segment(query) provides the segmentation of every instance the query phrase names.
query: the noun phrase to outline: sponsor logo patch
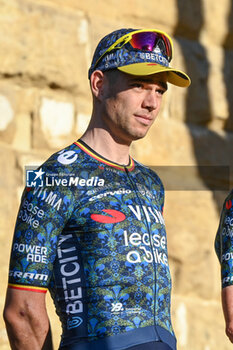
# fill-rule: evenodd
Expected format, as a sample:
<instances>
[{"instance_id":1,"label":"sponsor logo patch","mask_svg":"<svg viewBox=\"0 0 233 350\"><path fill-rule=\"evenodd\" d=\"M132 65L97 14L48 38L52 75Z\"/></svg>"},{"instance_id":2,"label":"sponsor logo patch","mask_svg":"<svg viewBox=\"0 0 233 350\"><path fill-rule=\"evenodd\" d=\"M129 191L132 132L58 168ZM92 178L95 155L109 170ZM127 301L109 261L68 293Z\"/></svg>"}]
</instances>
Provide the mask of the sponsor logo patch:
<instances>
[{"instance_id":1,"label":"sponsor logo patch","mask_svg":"<svg viewBox=\"0 0 233 350\"><path fill-rule=\"evenodd\" d=\"M228 209L229 210L232 206L232 200L228 200L226 203L226 209Z\"/></svg>"},{"instance_id":2,"label":"sponsor logo patch","mask_svg":"<svg viewBox=\"0 0 233 350\"><path fill-rule=\"evenodd\" d=\"M83 321L81 317L75 316L77 317L74 317L70 319L68 319L67 324L67 328L68 330L79 327L82 323Z\"/></svg>"},{"instance_id":3,"label":"sponsor logo patch","mask_svg":"<svg viewBox=\"0 0 233 350\"><path fill-rule=\"evenodd\" d=\"M110 215L110 216L105 215L101 214L93 214L91 215L91 219L97 222L104 223L109 223L111 224L120 222L125 220L126 216L122 212L111 209L103 209L102 211Z\"/></svg>"}]
</instances>

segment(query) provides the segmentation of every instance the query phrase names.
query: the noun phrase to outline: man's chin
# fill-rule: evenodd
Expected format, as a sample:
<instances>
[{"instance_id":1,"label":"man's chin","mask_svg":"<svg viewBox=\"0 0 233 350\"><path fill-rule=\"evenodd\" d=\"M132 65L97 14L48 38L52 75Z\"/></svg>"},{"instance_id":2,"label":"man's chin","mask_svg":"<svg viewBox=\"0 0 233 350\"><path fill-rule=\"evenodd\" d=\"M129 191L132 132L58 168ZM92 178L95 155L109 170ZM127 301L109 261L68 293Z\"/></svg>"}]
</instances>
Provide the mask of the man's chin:
<instances>
[{"instance_id":1,"label":"man's chin","mask_svg":"<svg viewBox=\"0 0 233 350\"><path fill-rule=\"evenodd\" d=\"M140 140L141 139L145 137L149 130L148 128L146 131L144 131L138 132L133 135L132 136L132 141Z\"/></svg>"}]
</instances>

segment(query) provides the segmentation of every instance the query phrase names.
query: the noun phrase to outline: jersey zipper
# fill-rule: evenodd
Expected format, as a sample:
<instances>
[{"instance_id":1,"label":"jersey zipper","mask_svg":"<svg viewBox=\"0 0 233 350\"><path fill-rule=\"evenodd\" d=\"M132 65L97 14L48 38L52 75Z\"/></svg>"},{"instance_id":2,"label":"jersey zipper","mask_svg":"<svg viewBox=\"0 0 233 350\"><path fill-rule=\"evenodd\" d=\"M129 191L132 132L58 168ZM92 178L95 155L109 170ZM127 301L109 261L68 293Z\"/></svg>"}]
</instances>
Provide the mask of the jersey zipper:
<instances>
[{"instance_id":1,"label":"jersey zipper","mask_svg":"<svg viewBox=\"0 0 233 350\"><path fill-rule=\"evenodd\" d=\"M153 260L154 274L154 284L155 282L154 289L154 326L157 338L159 339L157 340L161 340L158 333L156 326L157 326L156 323L155 319L156 315L157 297L156 299L157 293L157 289L156 291L157 283L156 264L154 256L153 244L152 242L151 231L145 213L143 209L143 205L140 198L138 194L139 191L137 186L134 182L126 166L125 168L125 172L128 179L131 185L131 186L134 190L136 195L143 214L146 224L148 232L150 243L151 251Z\"/></svg>"}]
</instances>

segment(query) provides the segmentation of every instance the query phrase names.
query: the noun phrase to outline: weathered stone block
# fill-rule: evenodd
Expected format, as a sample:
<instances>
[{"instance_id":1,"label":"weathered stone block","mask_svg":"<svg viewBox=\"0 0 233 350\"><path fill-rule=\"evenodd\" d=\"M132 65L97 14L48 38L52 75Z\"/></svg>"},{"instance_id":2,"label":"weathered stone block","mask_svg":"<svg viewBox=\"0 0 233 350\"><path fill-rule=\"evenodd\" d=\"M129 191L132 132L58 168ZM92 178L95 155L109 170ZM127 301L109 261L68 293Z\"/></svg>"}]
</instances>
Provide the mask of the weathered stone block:
<instances>
[{"instance_id":1,"label":"weathered stone block","mask_svg":"<svg viewBox=\"0 0 233 350\"><path fill-rule=\"evenodd\" d=\"M92 110L92 104L89 102L93 99L92 98L90 91L89 91L85 97L85 98L78 96L75 99L75 104L77 105L76 124L76 131L75 129L76 138L80 137L86 130L87 127L91 118Z\"/></svg>"},{"instance_id":2,"label":"weathered stone block","mask_svg":"<svg viewBox=\"0 0 233 350\"><path fill-rule=\"evenodd\" d=\"M1 199L0 204L0 240L1 244L0 265L1 284L0 305L0 309L3 310L4 303L5 299L5 293L7 284L8 276L8 268L10 253L11 245L11 241L13 233L13 228L15 221L17 209L16 196L16 183L17 177L16 162L16 158L14 152L7 146L2 143L0 145L0 196ZM0 318L0 346L1 350L9 349L9 345L7 348L6 346L8 342L4 325L2 318Z\"/></svg>"},{"instance_id":3,"label":"weathered stone block","mask_svg":"<svg viewBox=\"0 0 233 350\"><path fill-rule=\"evenodd\" d=\"M52 147L54 146L56 147L59 143L63 141L64 138L69 137L73 130L74 126L74 107L72 103L66 102L58 101L44 97L42 99L39 114L42 132L46 138L48 135L48 142Z\"/></svg>"},{"instance_id":4,"label":"weathered stone block","mask_svg":"<svg viewBox=\"0 0 233 350\"><path fill-rule=\"evenodd\" d=\"M11 224L12 226L12 214L16 208L15 198L17 174L16 163L16 158L14 152L8 147L1 143L0 150L0 166L1 170L0 175L1 193L0 197L3 199L0 202L0 212L2 213L0 217L0 235L2 238L5 233L6 229L8 229Z\"/></svg>"},{"instance_id":5,"label":"weathered stone block","mask_svg":"<svg viewBox=\"0 0 233 350\"><path fill-rule=\"evenodd\" d=\"M186 191L167 191L166 194L164 212L167 229L170 261L173 278L173 292L176 294L183 294L187 296L196 296L206 300L210 298L214 298L218 295L217 291L220 284L220 278L219 263L214 252L214 240L218 225L218 218L215 205L215 201L210 191Z\"/></svg>"},{"instance_id":6,"label":"weathered stone block","mask_svg":"<svg viewBox=\"0 0 233 350\"><path fill-rule=\"evenodd\" d=\"M33 148L43 149L47 149L49 148L55 150L66 146L75 140L77 136L76 133L76 119L75 121L76 108L74 99L70 95L66 93L57 92L56 94L46 89L38 98L37 104L34 111L33 120Z\"/></svg>"},{"instance_id":7,"label":"weathered stone block","mask_svg":"<svg viewBox=\"0 0 233 350\"><path fill-rule=\"evenodd\" d=\"M191 124L186 124L167 118L164 114L160 114L145 138L134 143L132 149L132 154L139 160L151 165L203 165L201 166L208 165L210 166L219 165L233 166L232 153L233 137L232 133L219 132Z\"/></svg>"},{"instance_id":8,"label":"weathered stone block","mask_svg":"<svg viewBox=\"0 0 233 350\"><path fill-rule=\"evenodd\" d=\"M18 114L16 118L16 128L13 141L12 144L13 148L17 149L18 150L29 150L31 147L31 136L32 138L31 131L31 115L26 113L24 114Z\"/></svg>"},{"instance_id":9,"label":"weathered stone block","mask_svg":"<svg viewBox=\"0 0 233 350\"><path fill-rule=\"evenodd\" d=\"M51 2L37 2L23 1L19 2L14 0L9 5L8 1L1 0L0 25L1 34L0 45L0 74L16 77L20 75L31 82L31 84L56 87L60 86L65 89L76 91L84 93L87 86L85 83L89 57L87 53L88 24L84 14L80 11L66 7L60 8Z\"/></svg>"},{"instance_id":10,"label":"weathered stone block","mask_svg":"<svg viewBox=\"0 0 233 350\"><path fill-rule=\"evenodd\" d=\"M13 79L8 79L4 80L0 80L0 94L2 103L1 104L2 109L0 113L0 123L2 127L2 130L0 130L0 139L8 144L10 144L17 150L25 150L31 148L31 116L33 111L35 107L35 98L36 94L35 89L31 89L27 87L22 87L17 80Z\"/></svg>"},{"instance_id":11,"label":"weathered stone block","mask_svg":"<svg viewBox=\"0 0 233 350\"><path fill-rule=\"evenodd\" d=\"M212 46L208 45L207 48L207 54L209 61L209 72L208 83L209 99L211 102L210 108L211 112L211 117L212 121L215 120L221 120L222 122L221 127L216 128L220 129L224 127L224 123L228 119L229 115L229 101L231 100L225 98L227 91L227 86L226 84L228 79L227 74L224 74L225 65L226 57L226 51L221 48L222 47L216 46Z\"/></svg>"},{"instance_id":12,"label":"weathered stone block","mask_svg":"<svg viewBox=\"0 0 233 350\"><path fill-rule=\"evenodd\" d=\"M172 112L171 116L175 118L181 119L186 122L197 124L206 124L211 118L211 104L208 86L208 79L210 72L210 67L209 60L206 49L202 44L188 40L180 39L175 42L175 54L171 66L185 71L190 76L192 83L187 89L179 89L175 87L172 87L172 94L170 108Z\"/></svg>"},{"instance_id":13,"label":"weathered stone block","mask_svg":"<svg viewBox=\"0 0 233 350\"><path fill-rule=\"evenodd\" d=\"M2 95L0 95L0 137L1 141L6 141L4 142L10 143L14 137L15 129L14 118L15 120L15 112L12 105L10 101L6 96Z\"/></svg>"},{"instance_id":14,"label":"weathered stone block","mask_svg":"<svg viewBox=\"0 0 233 350\"><path fill-rule=\"evenodd\" d=\"M200 35L200 40L206 43L207 46L215 45L222 46L233 49L233 40L232 42L233 34L233 28L232 24L233 16L233 5L231 0L223 0L221 3L210 0L206 0L202 2L203 24L202 29ZM218 25L216 25L216 18L218 22Z\"/></svg>"},{"instance_id":15,"label":"weathered stone block","mask_svg":"<svg viewBox=\"0 0 233 350\"><path fill-rule=\"evenodd\" d=\"M232 82L233 76L233 64L232 66L233 58L233 50L225 50L224 60L223 65L223 73L225 84L226 89L226 93L225 94L228 105L228 117L225 123L224 128L225 130L233 132L233 106L232 102L233 96Z\"/></svg>"},{"instance_id":16,"label":"weathered stone block","mask_svg":"<svg viewBox=\"0 0 233 350\"><path fill-rule=\"evenodd\" d=\"M195 165L196 163L195 155L193 151L193 143L187 126L172 119L168 119L161 113L156 120L145 138L134 143L132 149L132 153L136 159L146 164L155 166L158 165Z\"/></svg>"},{"instance_id":17,"label":"weathered stone block","mask_svg":"<svg viewBox=\"0 0 233 350\"><path fill-rule=\"evenodd\" d=\"M198 350L202 349L209 350L228 350L232 349L232 345L225 334L224 327L224 321L221 308L220 298L216 301L210 300L206 301L196 298L191 298L179 295L173 298L173 322L177 337L179 350Z\"/></svg>"},{"instance_id":18,"label":"weathered stone block","mask_svg":"<svg viewBox=\"0 0 233 350\"><path fill-rule=\"evenodd\" d=\"M150 28L153 27L157 28L162 24L167 27L173 27L176 22L177 10L177 5L175 0L165 0L163 2L148 2L146 7L143 0L136 1L130 0L124 2L119 11L119 4L117 1L105 2L97 2L94 0L83 1L78 3L74 0L67 0L66 4L72 8L81 10L90 14L91 21L96 17L100 18L102 23L109 21L112 23L116 23L115 29L120 27L120 23L122 23L123 27L130 27L131 23L144 27ZM63 5L63 0L56 0L56 4ZM169 11L166 11L166 16L164 16L164 8L169 8Z\"/></svg>"},{"instance_id":19,"label":"weathered stone block","mask_svg":"<svg viewBox=\"0 0 233 350\"><path fill-rule=\"evenodd\" d=\"M9 101L5 96L1 95L0 96L0 112L1 116L0 123L0 131L2 131L6 130L8 126L12 121L14 117L14 112L12 107Z\"/></svg>"}]
</instances>

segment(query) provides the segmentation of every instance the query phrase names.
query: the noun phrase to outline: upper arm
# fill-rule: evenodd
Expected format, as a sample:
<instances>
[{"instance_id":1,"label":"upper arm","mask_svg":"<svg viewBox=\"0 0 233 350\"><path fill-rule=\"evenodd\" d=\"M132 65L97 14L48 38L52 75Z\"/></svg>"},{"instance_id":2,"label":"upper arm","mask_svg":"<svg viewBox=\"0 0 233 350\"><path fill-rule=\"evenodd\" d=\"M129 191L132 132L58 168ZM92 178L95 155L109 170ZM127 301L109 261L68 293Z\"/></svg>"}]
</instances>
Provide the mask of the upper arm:
<instances>
[{"instance_id":1,"label":"upper arm","mask_svg":"<svg viewBox=\"0 0 233 350\"><path fill-rule=\"evenodd\" d=\"M32 349L39 350L51 350L53 349L51 332L49 320L47 314L45 302L45 294L29 291L8 288L6 298L4 312L3 314L10 344L12 349L19 349L28 350Z\"/></svg>"}]
</instances>

